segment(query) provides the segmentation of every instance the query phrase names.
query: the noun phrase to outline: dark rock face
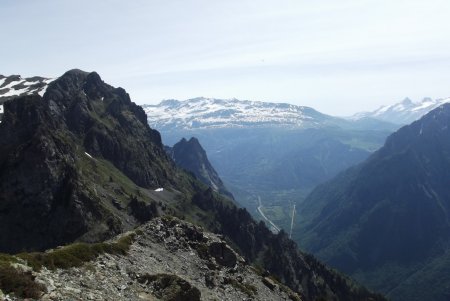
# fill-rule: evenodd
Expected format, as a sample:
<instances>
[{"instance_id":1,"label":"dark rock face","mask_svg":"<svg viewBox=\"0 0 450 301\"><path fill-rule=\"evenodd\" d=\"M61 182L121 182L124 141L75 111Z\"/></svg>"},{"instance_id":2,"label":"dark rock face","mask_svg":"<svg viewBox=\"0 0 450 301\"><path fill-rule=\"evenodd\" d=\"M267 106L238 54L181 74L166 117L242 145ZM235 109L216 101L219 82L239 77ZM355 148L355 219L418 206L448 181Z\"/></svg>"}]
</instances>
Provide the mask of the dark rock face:
<instances>
[{"instance_id":1,"label":"dark rock face","mask_svg":"<svg viewBox=\"0 0 450 301\"><path fill-rule=\"evenodd\" d=\"M123 227L118 217L102 204L101 197L97 195L96 183L87 178L83 170L87 158L85 152L96 158L106 159L138 185L153 188L170 182L173 168L162 147L159 133L149 128L146 122L145 114L141 108L130 101L128 94L121 88L114 88L104 83L96 73L88 73L73 69L49 85L43 98L37 95L19 97L5 103L5 115L0 127L0 136L2 140L0 147L0 219L0 251L15 252L27 249L42 249L73 241L83 236L88 240L101 239L121 231Z\"/></svg>"},{"instance_id":2,"label":"dark rock face","mask_svg":"<svg viewBox=\"0 0 450 301\"><path fill-rule=\"evenodd\" d=\"M304 246L324 260L345 272L359 276L361 280L375 289L390 293L392 298L398 300L444 300L450 278L438 276L441 270L450 267L445 257L450 243L450 221L448 213L450 209L450 194L448 182L450 175L450 105L445 105L436 109L410 125L402 128L388 138L385 145L362 164L343 173L331 181L314 190L299 209ZM423 268L424 276L419 279L410 276L413 274L420 275ZM439 269L435 261L439 258ZM441 280L435 283L437 277Z\"/></svg>"},{"instance_id":3,"label":"dark rock face","mask_svg":"<svg viewBox=\"0 0 450 301\"><path fill-rule=\"evenodd\" d=\"M208 246L208 251L211 256L215 259L217 263L223 266L229 267L231 268L235 266L237 262L237 257L233 250L232 250L224 243L213 243Z\"/></svg>"},{"instance_id":4,"label":"dark rock face","mask_svg":"<svg viewBox=\"0 0 450 301\"><path fill-rule=\"evenodd\" d=\"M223 194L231 198L233 198L232 194L227 190L219 176L209 161L206 153L196 138L192 137L189 141L184 138L172 147L166 147L166 151L172 158L176 164L178 166L192 173L202 182L210 187L215 191Z\"/></svg>"},{"instance_id":5,"label":"dark rock face","mask_svg":"<svg viewBox=\"0 0 450 301\"><path fill-rule=\"evenodd\" d=\"M86 151L96 157L101 157L112 162L115 166L136 183L144 187L155 187L165 183L158 183L158 179L164 180L168 178L167 170L163 169L158 161L160 157L165 158L162 149L161 138L158 132L148 127L144 111L131 101L127 93L122 88L114 88L104 83L96 73L87 73L78 70L74 70L67 73L62 77L50 85L43 99L48 102L52 114L59 116L63 115L65 123L70 131L81 138Z\"/></svg>"}]
</instances>

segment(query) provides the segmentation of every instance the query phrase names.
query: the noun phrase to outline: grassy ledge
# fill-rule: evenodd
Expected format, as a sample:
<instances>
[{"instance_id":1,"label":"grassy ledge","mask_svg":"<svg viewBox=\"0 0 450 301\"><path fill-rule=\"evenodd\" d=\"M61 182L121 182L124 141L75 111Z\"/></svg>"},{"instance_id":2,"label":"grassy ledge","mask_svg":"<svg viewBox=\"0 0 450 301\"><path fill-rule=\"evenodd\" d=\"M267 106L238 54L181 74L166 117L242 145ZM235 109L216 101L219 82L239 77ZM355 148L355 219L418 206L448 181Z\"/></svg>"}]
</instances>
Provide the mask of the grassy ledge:
<instances>
[{"instance_id":1,"label":"grassy ledge","mask_svg":"<svg viewBox=\"0 0 450 301\"><path fill-rule=\"evenodd\" d=\"M35 282L33 274L29 271L24 271L13 266L25 260L27 265L37 272L43 267L53 270L59 268L63 269L82 266L86 262L93 260L102 254L115 254L126 255L137 234L133 232L120 237L117 241L113 242L91 243L93 244L83 243L75 243L45 252L20 253L16 255L0 254L0 289L3 293L12 294L17 297L26 298L39 298L45 290L44 286Z\"/></svg>"}]
</instances>

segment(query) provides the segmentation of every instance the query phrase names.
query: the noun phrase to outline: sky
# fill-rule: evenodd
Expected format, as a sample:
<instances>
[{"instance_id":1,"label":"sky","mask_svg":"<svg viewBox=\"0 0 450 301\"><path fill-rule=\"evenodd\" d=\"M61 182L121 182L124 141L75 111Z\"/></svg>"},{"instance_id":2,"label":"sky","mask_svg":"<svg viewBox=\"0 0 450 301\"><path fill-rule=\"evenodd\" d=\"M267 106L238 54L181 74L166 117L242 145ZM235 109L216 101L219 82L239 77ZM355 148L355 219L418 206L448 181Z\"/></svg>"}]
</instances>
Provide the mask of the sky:
<instances>
[{"instance_id":1,"label":"sky","mask_svg":"<svg viewBox=\"0 0 450 301\"><path fill-rule=\"evenodd\" d=\"M382 105L395 103L406 97L418 101L425 97L442 98L450 96L450 0L409 1L395 0L321 0L315 1L291 0L201 0L98 0L94 1L80 0L0 0L1 39L0 56L0 74L11 75L56 77L73 68L98 72L106 83L125 88L135 103L142 104L155 104L164 99L187 99L197 97L231 98L288 103L309 106L328 114L342 116L375 109Z\"/></svg>"}]
</instances>

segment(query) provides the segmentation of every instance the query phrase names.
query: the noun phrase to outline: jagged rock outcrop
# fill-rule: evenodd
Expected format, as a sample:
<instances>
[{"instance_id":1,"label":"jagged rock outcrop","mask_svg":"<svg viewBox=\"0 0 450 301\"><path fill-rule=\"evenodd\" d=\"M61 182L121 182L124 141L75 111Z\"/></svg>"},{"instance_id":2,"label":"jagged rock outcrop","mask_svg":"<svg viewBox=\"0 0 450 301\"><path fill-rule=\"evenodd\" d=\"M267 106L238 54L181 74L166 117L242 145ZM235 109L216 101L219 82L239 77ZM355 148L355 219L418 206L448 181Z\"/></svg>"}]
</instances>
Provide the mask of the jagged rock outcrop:
<instances>
[{"instance_id":1,"label":"jagged rock outcrop","mask_svg":"<svg viewBox=\"0 0 450 301\"><path fill-rule=\"evenodd\" d=\"M166 147L166 151L176 164L178 166L192 173L202 182L209 186L215 191L225 195L231 198L233 198L232 194L227 189L219 176L211 164L204 149L202 147L199 141L194 137L192 137L188 140L182 139L171 147Z\"/></svg>"}]
</instances>

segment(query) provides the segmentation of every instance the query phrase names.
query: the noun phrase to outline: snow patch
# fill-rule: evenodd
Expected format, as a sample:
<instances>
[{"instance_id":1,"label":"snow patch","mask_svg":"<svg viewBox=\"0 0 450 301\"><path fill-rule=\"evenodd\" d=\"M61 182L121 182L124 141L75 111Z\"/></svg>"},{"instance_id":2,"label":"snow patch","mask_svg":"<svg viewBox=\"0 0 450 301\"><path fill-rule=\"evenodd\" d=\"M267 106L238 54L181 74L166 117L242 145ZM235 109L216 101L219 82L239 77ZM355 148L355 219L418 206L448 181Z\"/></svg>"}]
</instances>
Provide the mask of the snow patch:
<instances>
[{"instance_id":1,"label":"snow patch","mask_svg":"<svg viewBox=\"0 0 450 301\"><path fill-rule=\"evenodd\" d=\"M47 89L49 84L57 79L58 78L54 78L52 79L48 79L44 80L45 85L46 84L38 93L41 97L43 97Z\"/></svg>"},{"instance_id":2,"label":"snow patch","mask_svg":"<svg viewBox=\"0 0 450 301\"><path fill-rule=\"evenodd\" d=\"M10 82L10 83L3 87L1 88L4 89L10 89L17 85L25 82L25 80L24 79L20 79L22 80L14 81Z\"/></svg>"},{"instance_id":3,"label":"snow patch","mask_svg":"<svg viewBox=\"0 0 450 301\"><path fill-rule=\"evenodd\" d=\"M39 83L41 81L37 80L36 81L32 81L24 82L23 84L26 86L31 86Z\"/></svg>"},{"instance_id":4,"label":"snow patch","mask_svg":"<svg viewBox=\"0 0 450 301\"><path fill-rule=\"evenodd\" d=\"M25 87L27 88L20 89L14 90L16 89L9 89L9 91L5 93L0 95L1 97L5 97L18 96L27 93L29 91L29 87Z\"/></svg>"},{"instance_id":5,"label":"snow patch","mask_svg":"<svg viewBox=\"0 0 450 301\"><path fill-rule=\"evenodd\" d=\"M93 158L89 153L85 152L85 153L89 158L93 159Z\"/></svg>"},{"instance_id":6,"label":"snow patch","mask_svg":"<svg viewBox=\"0 0 450 301\"><path fill-rule=\"evenodd\" d=\"M158 188L153 191L157 192L161 192L165 189L163 188Z\"/></svg>"}]
</instances>

